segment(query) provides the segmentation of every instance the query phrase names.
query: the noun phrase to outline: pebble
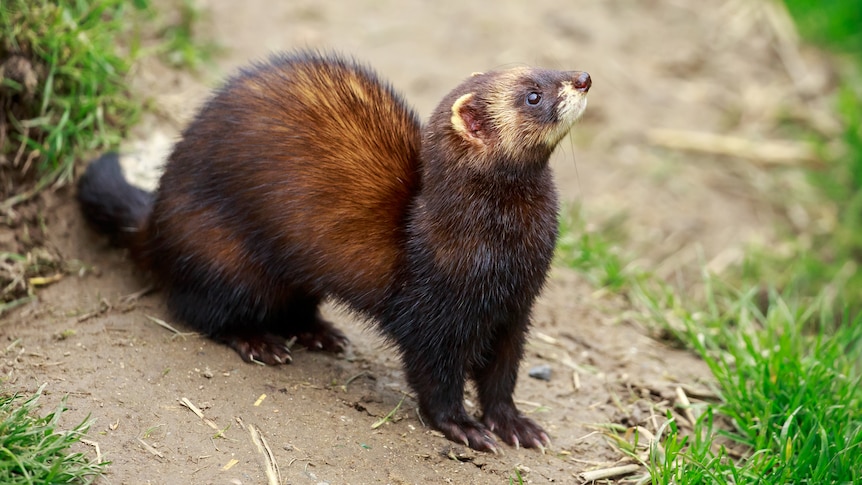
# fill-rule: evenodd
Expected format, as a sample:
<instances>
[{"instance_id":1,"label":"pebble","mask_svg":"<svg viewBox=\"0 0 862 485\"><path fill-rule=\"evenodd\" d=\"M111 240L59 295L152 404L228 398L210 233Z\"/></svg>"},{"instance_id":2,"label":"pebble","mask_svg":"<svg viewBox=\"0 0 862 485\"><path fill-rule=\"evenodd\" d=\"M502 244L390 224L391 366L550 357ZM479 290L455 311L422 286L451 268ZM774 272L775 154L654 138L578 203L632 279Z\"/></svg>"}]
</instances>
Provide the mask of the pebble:
<instances>
[{"instance_id":1,"label":"pebble","mask_svg":"<svg viewBox=\"0 0 862 485\"><path fill-rule=\"evenodd\" d=\"M551 367L548 365L541 365L533 367L529 371L529 376L533 378L542 380L546 381L550 381L551 377Z\"/></svg>"}]
</instances>

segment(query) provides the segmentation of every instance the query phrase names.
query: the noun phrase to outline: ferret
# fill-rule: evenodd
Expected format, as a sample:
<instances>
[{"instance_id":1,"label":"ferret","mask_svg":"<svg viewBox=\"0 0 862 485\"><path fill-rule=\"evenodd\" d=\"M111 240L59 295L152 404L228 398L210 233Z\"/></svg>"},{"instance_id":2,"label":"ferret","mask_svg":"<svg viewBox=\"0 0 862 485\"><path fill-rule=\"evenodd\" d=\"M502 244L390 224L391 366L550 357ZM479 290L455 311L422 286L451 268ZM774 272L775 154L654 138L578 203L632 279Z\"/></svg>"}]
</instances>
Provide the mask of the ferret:
<instances>
[{"instance_id":1,"label":"ferret","mask_svg":"<svg viewBox=\"0 0 862 485\"><path fill-rule=\"evenodd\" d=\"M363 64L336 54L300 51L277 55L241 70L213 95L182 134L168 160L157 190L151 194L125 181L116 154L108 154L91 164L79 180L77 195L85 217L102 232L129 249L134 260L150 272L165 293L170 313L190 326L234 348L244 360L278 365L292 361L286 340L292 338L311 350L344 351L348 338L318 313L321 300L334 299L376 324L398 351L422 415L449 439L483 451L499 451L492 432L510 446L545 447L550 439L540 426L517 411L513 395L533 304L545 282L558 234L558 200L549 165L550 154L584 110L592 78L585 72L521 67L471 75L442 99L425 125L394 89ZM483 413L479 421L464 410L463 397L466 379L473 378Z\"/></svg>"}]
</instances>

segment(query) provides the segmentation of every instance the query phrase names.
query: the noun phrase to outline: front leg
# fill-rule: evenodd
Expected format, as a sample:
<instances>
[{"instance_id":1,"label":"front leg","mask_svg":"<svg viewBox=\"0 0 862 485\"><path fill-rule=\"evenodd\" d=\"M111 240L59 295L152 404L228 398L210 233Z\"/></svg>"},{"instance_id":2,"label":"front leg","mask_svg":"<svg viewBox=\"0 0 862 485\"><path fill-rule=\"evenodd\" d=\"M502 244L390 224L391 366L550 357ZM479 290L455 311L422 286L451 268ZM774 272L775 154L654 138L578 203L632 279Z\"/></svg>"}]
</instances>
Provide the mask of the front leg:
<instances>
[{"instance_id":1,"label":"front leg","mask_svg":"<svg viewBox=\"0 0 862 485\"><path fill-rule=\"evenodd\" d=\"M405 298L406 303L401 311L394 311L394 318L383 319L385 330L398 346L408 383L416 394L421 414L429 421L430 426L442 432L447 438L476 450L496 452L498 446L488 429L464 410L463 397L468 363L478 357L474 352L475 344L468 320L451 318L456 312L438 299L425 299L436 304L427 306L414 304L422 298Z\"/></svg>"},{"instance_id":2,"label":"front leg","mask_svg":"<svg viewBox=\"0 0 862 485\"><path fill-rule=\"evenodd\" d=\"M539 425L519 412L514 403L513 396L527 330L527 315L516 320L501 324L493 340L493 344L486 353L481 363L473 368L473 376L476 382L480 401L483 409L483 423L510 446L523 446L528 448L549 446L550 442L548 435Z\"/></svg>"},{"instance_id":3,"label":"front leg","mask_svg":"<svg viewBox=\"0 0 862 485\"><path fill-rule=\"evenodd\" d=\"M440 431L449 439L479 451L497 452L497 444L486 427L468 414L463 405L463 397L466 373L462 356L457 350L434 345L415 346L401 344L404 365L408 382L417 395L421 413L430 421L430 425Z\"/></svg>"}]
</instances>

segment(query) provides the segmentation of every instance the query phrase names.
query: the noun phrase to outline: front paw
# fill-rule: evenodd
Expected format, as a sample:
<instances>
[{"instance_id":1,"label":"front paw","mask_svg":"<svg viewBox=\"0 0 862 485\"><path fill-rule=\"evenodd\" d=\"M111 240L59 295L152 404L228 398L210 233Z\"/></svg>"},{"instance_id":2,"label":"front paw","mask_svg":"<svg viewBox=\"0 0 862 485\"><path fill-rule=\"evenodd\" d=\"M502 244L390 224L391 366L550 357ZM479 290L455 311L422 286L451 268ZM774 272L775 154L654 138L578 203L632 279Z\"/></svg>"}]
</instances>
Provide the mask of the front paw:
<instances>
[{"instance_id":1,"label":"front paw","mask_svg":"<svg viewBox=\"0 0 862 485\"><path fill-rule=\"evenodd\" d=\"M483 419L484 424L507 444L514 447L539 448L543 450L550 445L550 438L542 427L529 418L520 414L517 409L513 409L486 413Z\"/></svg>"},{"instance_id":2,"label":"front paw","mask_svg":"<svg viewBox=\"0 0 862 485\"><path fill-rule=\"evenodd\" d=\"M491 435L487 428L477 421L468 416L462 416L458 417L448 417L437 420L433 425L439 430L449 439L458 443L462 443L466 446L478 451L491 452L496 454L498 451L498 445Z\"/></svg>"}]
</instances>

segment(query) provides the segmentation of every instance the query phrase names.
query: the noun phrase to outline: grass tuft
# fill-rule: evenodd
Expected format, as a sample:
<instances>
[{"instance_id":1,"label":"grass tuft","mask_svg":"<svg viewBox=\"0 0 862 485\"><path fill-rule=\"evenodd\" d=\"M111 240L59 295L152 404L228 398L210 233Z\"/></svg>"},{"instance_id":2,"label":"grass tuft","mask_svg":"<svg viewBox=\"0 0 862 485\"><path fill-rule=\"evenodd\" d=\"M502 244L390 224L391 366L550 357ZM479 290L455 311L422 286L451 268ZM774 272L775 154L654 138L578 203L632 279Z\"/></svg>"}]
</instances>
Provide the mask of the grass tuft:
<instances>
[{"instance_id":1,"label":"grass tuft","mask_svg":"<svg viewBox=\"0 0 862 485\"><path fill-rule=\"evenodd\" d=\"M639 458L649 472L649 479L653 484L724 483L862 483L862 315L845 311L839 315L825 291L810 297L770 290L765 296L757 285L740 290L710 275L703 276L704 299L695 301L681 297L673 287L645 271L628 271L620 286L644 324L667 332L700 355L712 371L720 401L706 404L691 433L682 433L669 413L656 441L652 442L648 460ZM574 267L588 273L609 264L619 265L620 256L609 236L597 232L590 234L589 245L610 249L589 252L593 258ZM588 253L579 248L560 246L558 258L565 262ZM638 457L632 450L620 449L627 454ZM567 235L575 241L587 240Z\"/></svg>"},{"instance_id":2,"label":"grass tuft","mask_svg":"<svg viewBox=\"0 0 862 485\"><path fill-rule=\"evenodd\" d=\"M166 63L174 67L197 70L211 63L214 56L222 50L215 42L202 42L196 34L195 31L205 14L196 4L195 0L182 0L176 8L175 19L170 21L160 18L159 13L148 7L151 17L155 17L160 25L155 36L162 41L156 46L155 50ZM138 0L145 4L145 0Z\"/></svg>"},{"instance_id":3,"label":"grass tuft","mask_svg":"<svg viewBox=\"0 0 862 485\"><path fill-rule=\"evenodd\" d=\"M831 49L852 54L862 54L862 31L859 27L862 23L862 9L856 0L821 0L814 2L807 0L783 0L804 37Z\"/></svg>"},{"instance_id":4,"label":"grass tuft","mask_svg":"<svg viewBox=\"0 0 862 485\"><path fill-rule=\"evenodd\" d=\"M862 384L860 378L862 355L862 318L835 317L830 306L821 299L818 303L798 305L775 292L771 292L767 311L761 312L754 290L737 295L737 299L731 307L716 301L723 288L709 294L711 311L690 314L683 318L687 329L683 338L703 357L716 379L721 401L709 409L731 420L733 426L716 434L711 422L699 421L692 436L714 436L704 440L692 442L673 458L684 469L718 467L723 475L759 480L763 483L857 483L862 477ZM746 457L737 461L726 460L725 447L712 452L719 435L731 440ZM674 473L675 483L697 483L682 475ZM662 309L652 308L654 315ZM680 440L669 435L668 440Z\"/></svg>"},{"instance_id":5,"label":"grass tuft","mask_svg":"<svg viewBox=\"0 0 862 485\"><path fill-rule=\"evenodd\" d=\"M12 166L26 172L30 163L35 163L38 174L48 174L48 178L65 182L71 180L74 161L87 152L106 149L117 145L126 129L137 120L139 110L126 87L125 74L135 56L134 52L120 53L117 49L117 38L127 31L127 2L120 0L81 1L7 0L0 10L0 31L3 35L0 45L0 60L8 65L11 58L20 64L20 73L14 76L4 75L2 97L4 134L14 143L4 143L2 156L12 159Z\"/></svg>"},{"instance_id":6,"label":"grass tuft","mask_svg":"<svg viewBox=\"0 0 862 485\"><path fill-rule=\"evenodd\" d=\"M88 418L68 431L59 431L58 422L66 409L64 403L60 404L56 410L42 417L35 417L38 401L45 387L43 384L36 394L22 402L19 395L0 397L0 483L11 485L22 484L88 483L101 474L108 462L93 463L83 453L69 451L87 432L91 423Z\"/></svg>"},{"instance_id":7,"label":"grass tuft","mask_svg":"<svg viewBox=\"0 0 862 485\"><path fill-rule=\"evenodd\" d=\"M618 246L610 241L622 239L621 226L625 218L621 216L612 218L601 227L595 228L588 228L579 207L575 206L566 211L560 221L560 235L557 245L557 261L562 264L583 273L592 284L617 292L624 290L633 271L623 264L623 259L619 253Z\"/></svg>"},{"instance_id":8,"label":"grass tuft","mask_svg":"<svg viewBox=\"0 0 862 485\"><path fill-rule=\"evenodd\" d=\"M0 171L0 199L0 209L6 209L34 195L52 183L62 184L71 181L75 162L87 155L116 147L128 130L139 118L142 102L131 93L126 77L134 62L144 55L158 55L171 66L196 69L209 61L217 49L214 44L195 39L194 27L202 15L190 0L184 0L173 15L157 11L148 0L127 1L123 0L8 0L0 5L0 145L0 167L8 167ZM34 179L38 180L35 188L23 192L21 187ZM141 38L158 39L144 47Z\"/></svg>"}]
</instances>

